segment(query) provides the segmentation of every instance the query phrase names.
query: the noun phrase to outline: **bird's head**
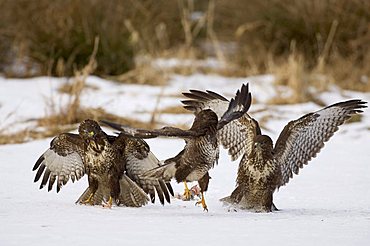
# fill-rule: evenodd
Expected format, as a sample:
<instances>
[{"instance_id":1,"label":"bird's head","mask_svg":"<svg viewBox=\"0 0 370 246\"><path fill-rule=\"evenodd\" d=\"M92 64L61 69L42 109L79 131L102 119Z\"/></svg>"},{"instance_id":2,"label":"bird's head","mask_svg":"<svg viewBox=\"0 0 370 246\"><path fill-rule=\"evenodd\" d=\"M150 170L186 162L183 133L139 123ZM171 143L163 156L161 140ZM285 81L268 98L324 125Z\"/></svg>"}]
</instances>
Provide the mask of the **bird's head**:
<instances>
[{"instance_id":1,"label":"bird's head","mask_svg":"<svg viewBox=\"0 0 370 246\"><path fill-rule=\"evenodd\" d=\"M195 117L192 127L192 129L199 129L213 127L211 126L216 127L218 123L218 118L216 114L216 113L209 109L205 109L196 114Z\"/></svg>"},{"instance_id":2,"label":"bird's head","mask_svg":"<svg viewBox=\"0 0 370 246\"><path fill-rule=\"evenodd\" d=\"M269 136L265 135L256 135L254 139L254 149L262 151L263 150L272 150L273 148L273 144L272 140Z\"/></svg>"},{"instance_id":3,"label":"bird's head","mask_svg":"<svg viewBox=\"0 0 370 246\"><path fill-rule=\"evenodd\" d=\"M83 121L80 125L78 130L81 137L85 142L96 150L100 150L99 146L103 146L105 144L104 143L103 139L105 134L104 133L96 121L89 119Z\"/></svg>"}]
</instances>

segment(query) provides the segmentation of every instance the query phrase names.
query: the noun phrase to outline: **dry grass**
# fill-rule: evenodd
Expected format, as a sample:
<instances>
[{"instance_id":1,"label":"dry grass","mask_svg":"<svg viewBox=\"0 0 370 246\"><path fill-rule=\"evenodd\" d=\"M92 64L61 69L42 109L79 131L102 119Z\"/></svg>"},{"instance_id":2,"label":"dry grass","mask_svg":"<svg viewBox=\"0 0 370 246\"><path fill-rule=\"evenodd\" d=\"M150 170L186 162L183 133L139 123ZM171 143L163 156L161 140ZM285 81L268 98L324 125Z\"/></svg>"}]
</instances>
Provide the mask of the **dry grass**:
<instances>
[{"instance_id":1,"label":"dry grass","mask_svg":"<svg viewBox=\"0 0 370 246\"><path fill-rule=\"evenodd\" d=\"M0 132L0 145L9 144L16 144L38 139L55 136L57 134L65 131L69 131L76 128L67 128L63 129L63 131L60 127L57 131L52 129L48 130L39 130L41 131L27 129L25 130L20 131L16 133L8 134L1 134Z\"/></svg>"},{"instance_id":2,"label":"dry grass","mask_svg":"<svg viewBox=\"0 0 370 246\"><path fill-rule=\"evenodd\" d=\"M241 1L237 0L227 1L219 0L216 9L216 30L223 39L230 37L235 37L241 42L253 49L261 49L265 48L266 51L271 51L275 54L289 53L290 44L294 39L297 44L297 50L303 54L306 58L308 63L312 62L315 64L319 56L325 55L329 60L331 51L336 50L343 55L352 53L358 49L364 51L368 49L368 36L367 36L370 14L367 10L370 6L369 1L357 0L350 1L344 0L320 0L304 1L296 0L292 1L288 0L258 1Z\"/></svg>"},{"instance_id":3,"label":"dry grass","mask_svg":"<svg viewBox=\"0 0 370 246\"><path fill-rule=\"evenodd\" d=\"M60 93L62 93L72 95L74 94L74 87L73 80L72 82L68 82L64 83L59 87L57 91ZM100 89L96 86L85 84L84 87L86 89L97 90Z\"/></svg>"},{"instance_id":4,"label":"dry grass","mask_svg":"<svg viewBox=\"0 0 370 246\"><path fill-rule=\"evenodd\" d=\"M163 114L192 114L192 112L188 110L187 110L182 106L173 106L169 107L159 110L158 113Z\"/></svg>"},{"instance_id":5,"label":"dry grass","mask_svg":"<svg viewBox=\"0 0 370 246\"><path fill-rule=\"evenodd\" d=\"M295 42L292 45L292 51L288 58L287 62L281 65L276 68L274 67L272 68L273 74L277 74L276 84L288 86L293 90L293 94L287 98L283 98L281 95L270 102L279 104L284 103L304 102L308 100L310 96L308 92L308 75L305 69L304 59L301 55L296 53L295 46Z\"/></svg>"},{"instance_id":6,"label":"dry grass","mask_svg":"<svg viewBox=\"0 0 370 246\"><path fill-rule=\"evenodd\" d=\"M65 108L60 110L55 116L46 117L43 122L44 126L49 125L66 125L75 123L80 122L81 111L80 106L80 97L83 90L85 86L87 77L94 72L97 66L96 57L98 51L99 43L99 39L100 38L96 37L94 43L93 50L88 63L84 68L75 72L74 81L71 85L70 101Z\"/></svg>"},{"instance_id":7,"label":"dry grass","mask_svg":"<svg viewBox=\"0 0 370 246\"><path fill-rule=\"evenodd\" d=\"M96 37L94 47L88 63L82 70L76 71L72 82L68 87L68 93L70 97L69 103L63 108L57 109L52 99L49 104L49 110L50 114L45 117L36 120L37 129L26 129L15 133L7 134L0 130L0 144L6 144L21 143L32 140L37 139L54 136L58 134L76 129L79 123L86 119L92 119L98 121L103 119L112 121L127 125L145 128L153 128L153 122L145 123L140 121L127 118L108 113L103 108L82 108L80 104L80 97L82 92L85 87L85 82L88 76L93 72L97 65L95 59L99 44L99 39Z\"/></svg>"},{"instance_id":8,"label":"dry grass","mask_svg":"<svg viewBox=\"0 0 370 246\"><path fill-rule=\"evenodd\" d=\"M7 65L19 62L26 70L41 67L41 74L62 76L72 75L87 63L93 46L95 36L100 37L100 43L96 58L98 65L93 73L115 79L120 82L156 85L164 85L170 74L216 73L227 76L246 76L264 73L274 73L278 75L278 82L290 86L297 94L287 101L296 102L310 100L310 95L305 95L305 87L314 86L322 90L327 83L335 83L344 88L365 91L370 91L370 26L370 2L361 0L323 0L301 1L280 0L266 1L219 0L201 1L190 0L168 1L163 0L153 1L112 0L107 4L104 0L56 1L41 0L37 2L0 0L0 5L4 13L0 17L0 70L6 72ZM190 66L179 66L168 69L153 68L150 63L134 62L134 57L168 57L182 59L195 59L212 56L227 65L222 68L209 68L196 65ZM71 88L62 88L70 92Z\"/></svg>"},{"instance_id":9,"label":"dry grass","mask_svg":"<svg viewBox=\"0 0 370 246\"><path fill-rule=\"evenodd\" d=\"M75 72L75 78L74 76L73 81L69 86L69 90L70 100L68 104L63 108L56 110L53 108L50 110L55 113L38 120L37 123L38 125L47 129L58 129L62 125L71 125L76 124L86 119L92 119L98 121L104 119L113 121L128 125L143 126L147 127L148 125L152 126L151 122L148 124L138 121L117 116L116 115L107 113L104 109L100 108L82 108L80 104L80 97L82 92L85 87L85 82L87 78L96 68L97 64L95 59L99 45L99 40L100 39L96 38L94 48L90 57L88 64L81 70Z\"/></svg>"},{"instance_id":10,"label":"dry grass","mask_svg":"<svg viewBox=\"0 0 370 246\"><path fill-rule=\"evenodd\" d=\"M53 137L63 132L68 132L74 130L78 127L78 123L72 124L58 124L65 121L60 115L53 115L51 116L39 119L36 122L38 127L35 129L27 129L14 133L8 134L0 131L0 145L7 144L13 144L22 143L38 139L41 139L49 137ZM86 119L93 119L97 121L102 120L107 120L119 123L124 125L136 127L150 129L154 127L149 121L148 123L137 120L124 117L117 116L117 115L108 113L101 108L88 108L77 112L79 116L76 121L80 122Z\"/></svg>"},{"instance_id":11,"label":"dry grass","mask_svg":"<svg viewBox=\"0 0 370 246\"><path fill-rule=\"evenodd\" d=\"M315 86L321 90L329 83L334 83L344 88L365 91L370 91L370 84L369 80L370 72L368 65L370 61L370 21L369 2L360 0L349 1L345 0L334 0L292 1L288 0L260 1L242 1L236 0L230 1L218 0L216 5L215 28L219 38L224 41L235 41L238 45L238 49L228 57L229 61L239 66L244 76L259 74L268 72L277 73L281 83L289 85L297 94L291 98L289 102L296 102L311 100L309 95L305 95L304 89L310 86ZM295 47L292 51L292 42Z\"/></svg>"},{"instance_id":12,"label":"dry grass","mask_svg":"<svg viewBox=\"0 0 370 246\"><path fill-rule=\"evenodd\" d=\"M184 40L183 34L179 35L181 28L178 5L177 1L168 1L162 0L152 1L113 0L108 2L103 0L57 0L53 1L45 0L34 1L20 0L13 1L5 0L0 0L0 5L2 12L0 19L0 65L13 63L13 57L25 57L32 60L32 64L38 64L40 68L38 74L64 76L72 76L75 69L81 69L87 62L96 36L100 37L100 47L96 58L99 64L94 74L103 75L117 75L127 71L133 67L134 55L143 52L155 53L162 49L168 48L169 43L174 44ZM30 74L25 71L24 75Z\"/></svg>"},{"instance_id":13,"label":"dry grass","mask_svg":"<svg viewBox=\"0 0 370 246\"><path fill-rule=\"evenodd\" d=\"M149 121L148 123L133 119L125 117L121 117L114 114L108 113L102 108L89 108L85 109L79 109L76 120L78 122L74 124L63 124L66 125L76 126L76 124L86 119L92 119L96 121L103 120L107 120L116 122L125 125L138 127L143 128L152 128L152 125ZM57 130L60 124L53 124L54 122L63 121L60 115L54 115L44 118L38 120L38 125L47 128L53 128L50 126L54 126Z\"/></svg>"},{"instance_id":14,"label":"dry grass","mask_svg":"<svg viewBox=\"0 0 370 246\"><path fill-rule=\"evenodd\" d=\"M169 75L167 71L162 69L156 68L152 66L149 64L144 64L136 66L134 70L133 69L129 71L128 72L117 76L111 76L106 78L111 79L118 82L132 84L139 84L154 85L161 86L166 85L169 79Z\"/></svg>"}]
</instances>

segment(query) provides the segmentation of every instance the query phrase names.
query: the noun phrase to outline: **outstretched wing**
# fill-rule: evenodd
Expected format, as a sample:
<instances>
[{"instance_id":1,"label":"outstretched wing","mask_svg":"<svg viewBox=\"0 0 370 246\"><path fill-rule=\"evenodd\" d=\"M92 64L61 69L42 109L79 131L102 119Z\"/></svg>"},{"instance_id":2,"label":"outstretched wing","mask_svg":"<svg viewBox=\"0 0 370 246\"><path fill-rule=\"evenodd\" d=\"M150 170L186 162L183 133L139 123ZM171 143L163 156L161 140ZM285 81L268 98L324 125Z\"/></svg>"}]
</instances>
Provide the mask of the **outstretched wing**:
<instances>
[{"instance_id":1,"label":"outstretched wing","mask_svg":"<svg viewBox=\"0 0 370 246\"><path fill-rule=\"evenodd\" d=\"M229 104L229 100L222 96L212 91L206 90L206 92L201 91L197 90L190 90L190 94L186 92L182 94L192 100L184 100L180 101L184 104L184 108L191 111L195 113L199 113L201 111L206 109L210 109L216 113L219 118L225 113L228 108Z\"/></svg>"},{"instance_id":2,"label":"outstretched wing","mask_svg":"<svg viewBox=\"0 0 370 246\"><path fill-rule=\"evenodd\" d=\"M228 153L233 161L237 159L242 155L249 156L252 150L255 136L261 134L261 130L257 121L251 118L247 113L237 120L233 121L228 124L218 132L218 135L224 148L228 149Z\"/></svg>"},{"instance_id":3,"label":"outstretched wing","mask_svg":"<svg viewBox=\"0 0 370 246\"><path fill-rule=\"evenodd\" d=\"M260 134L260 129L258 123L254 120L246 113L238 119L233 120L227 124L218 131L218 136L223 146L229 150L229 154L234 161L241 155L245 153L249 153L252 145L253 139L256 134ZM216 113L220 120L230 106L230 102L224 97L212 91L207 90L206 92L195 90L190 90L190 93L184 93L182 94L192 100L183 100L184 108L197 113L206 109L210 109ZM248 90L247 86L243 85L242 88L242 93L239 92L239 98L246 95ZM236 97L238 99L238 92Z\"/></svg>"},{"instance_id":4,"label":"outstretched wing","mask_svg":"<svg viewBox=\"0 0 370 246\"><path fill-rule=\"evenodd\" d=\"M235 98L232 98L228 106L228 108L218 121L217 129L219 130L221 129L230 122L241 117L242 116L249 110L251 103L252 97L250 91L249 93L249 88L248 84L246 85L243 84L241 90L238 90L236 94Z\"/></svg>"},{"instance_id":5,"label":"outstretched wing","mask_svg":"<svg viewBox=\"0 0 370 246\"><path fill-rule=\"evenodd\" d=\"M183 130L178 128L172 127L164 127L160 129L149 130L141 129L134 128L121 125L113 122L102 120L101 122L117 130L126 135L138 138L151 138L160 136L185 138L192 138L201 136L205 134L207 130L207 127L203 127L204 123L207 124L201 118L206 114L210 114L209 112L202 114L201 111L208 111L206 110L199 110L199 112L197 111L195 120L191 129L187 130ZM248 84L242 86L241 90L238 90L235 97L228 104L226 111L222 115L218 121L217 128L221 129L230 122L242 116L249 109L251 102L251 94L249 93ZM224 98L213 92L207 92L214 97L219 98ZM203 126L198 127L200 123Z\"/></svg>"},{"instance_id":6,"label":"outstretched wing","mask_svg":"<svg viewBox=\"0 0 370 246\"><path fill-rule=\"evenodd\" d=\"M316 112L307 114L296 120L289 122L282 131L276 143L274 150L274 158L281 167L282 173L282 177L280 186L284 185L289 182L289 179L293 177L293 173L298 174L300 168L314 157L316 156L323 147L325 142L329 140L332 135L338 130L338 126L342 124L353 115L363 112L361 109L366 107L366 102L359 100L347 100L349 101L340 102L329 106Z\"/></svg>"},{"instance_id":7,"label":"outstretched wing","mask_svg":"<svg viewBox=\"0 0 370 246\"><path fill-rule=\"evenodd\" d=\"M201 131L189 130L184 130L174 127L164 127L160 129L149 130L143 129L134 128L126 126L121 125L116 123L104 120L101 120L102 123L109 126L110 127L121 132L122 134L136 138L154 138L159 136L172 137L186 138L193 137L197 137L205 134Z\"/></svg>"},{"instance_id":8,"label":"outstretched wing","mask_svg":"<svg viewBox=\"0 0 370 246\"><path fill-rule=\"evenodd\" d=\"M82 157L83 149L83 141L77 134L63 133L54 138L50 144L50 148L43 153L39 158L33 168L33 171L37 171L34 182L37 182L41 177L43 175L40 187L41 190L47 183L49 192L52 188L54 183L57 179L57 192L59 192L62 186L66 184L71 178L72 182L80 179L85 173L85 169Z\"/></svg>"},{"instance_id":9,"label":"outstretched wing","mask_svg":"<svg viewBox=\"0 0 370 246\"><path fill-rule=\"evenodd\" d=\"M149 147L145 141L141 139L131 138L127 138L124 153L126 160L126 171L128 176L133 180L148 194L149 194L153 203L155 202L155 193L156 191L162 205L164 202L164 198L170 204L170 193L172 196L174 195L172 187L170 183L165 181L160 178L148 177L144 177L144 173L147 171L160 166L159 161L151 151Z\"/></svg>"}]
</instances>

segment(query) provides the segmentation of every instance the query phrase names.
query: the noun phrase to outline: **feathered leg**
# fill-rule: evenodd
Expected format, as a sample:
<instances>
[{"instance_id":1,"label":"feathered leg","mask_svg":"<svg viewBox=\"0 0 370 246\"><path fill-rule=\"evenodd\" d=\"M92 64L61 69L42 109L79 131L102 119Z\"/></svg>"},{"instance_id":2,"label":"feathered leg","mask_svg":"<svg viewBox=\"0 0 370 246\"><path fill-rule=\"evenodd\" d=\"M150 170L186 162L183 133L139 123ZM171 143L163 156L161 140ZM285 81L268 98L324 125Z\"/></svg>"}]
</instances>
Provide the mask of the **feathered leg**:
<instances>
[{"instance_id":1,"label":"feathered leg","mask_svg":"<svg viewBox=\"0 0 370 246\"><path fill-rule=\"evenodd\" d=\"M91 192L87 199L79 203L84 204L94 205L92 199L94 196L97 190L99 185L98 180L93 177L93 175L89 175L88 180L89 186L89 190L90 188Z\"/></svg>"},{"instance_id":2,"label":"feathered leg","mask_svg":"<svg viewBox=\"0 0 370 246\"><path fill-rule=\"evenodd\" d=\"M201 190L201 193L202 197L200 201L196 202L196 205L201 204L204 210L208 212L208 208L206 204L204 196L204 192L208 190L208 186L210 177L208 171L202 178L198 180L198 183Z\"/></svg>"},{"instance_id":3,"label":"feathered leg","mask_svg":"<svg viewBox=\"0 0 370 246\"><path fill-rule=\"evenodd\" d=\"M104 204L103 207L111 208L113 203L113 199L115 201L117 201L120 194L120 187L119 178L117 178L117 176L113 174L109 174L110 190L111 188L110 195L110 196L107 203Z\"/></svg>"}]
</instances>

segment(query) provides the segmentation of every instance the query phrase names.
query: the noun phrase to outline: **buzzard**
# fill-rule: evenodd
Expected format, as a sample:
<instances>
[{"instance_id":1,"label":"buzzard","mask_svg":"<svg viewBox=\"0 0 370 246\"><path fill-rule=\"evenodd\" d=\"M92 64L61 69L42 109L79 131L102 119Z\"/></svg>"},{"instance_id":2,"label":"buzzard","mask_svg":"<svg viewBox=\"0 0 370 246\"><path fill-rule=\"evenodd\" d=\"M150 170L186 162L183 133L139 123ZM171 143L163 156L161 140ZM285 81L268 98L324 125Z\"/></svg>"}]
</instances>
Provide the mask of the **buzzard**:
<instances>
[{"instance_id":1,"label":"buzzard","mask_svg":"<svg viewBox=\"0 0 370 246\"><path fill-rule=\"evenodd\" d=\"M229 149L229 153L234 160L243 155L239 165L237 180L237 186L230 196L220 200L225 202L237 205L243 209L248 209L257 212L270 212L276 209L273 203L273 193L280 187L288 183L293 174L298 174L300 168L317 155L324 145L343 123L353 115L363 112L361 109L366 107L366 102L359 100L349 100L331 105L316 112L307 114L296 120L289 122L282 131L275 145L270 137L266 135L262 135L257 121L250 117L247 113L237 120L230 123L218 133L223 146ZM204 92L196 91L192 91L184 95L192 99L184 102L186 108L195 112L209 108L221 114L225 109L227 103L226 99L215 93L208 91Z\"/></svg>"},{"instance_id":2,"label":"buzzard","mask_svg":"<svg viewBox=\"0 0 370 246\"><path fill-rule=\"evenodd\" d=\"M154 203L154 189L156 189L162 204L164 203L164 195L169 203L169 193L173 194L172 188L169 183L165 183L163 180L151 178L143 179L138 177L138 175L159 165L159 162L154 155L150 152L149 147L143 140L128 138L122 134L118 136L110 136L103 132L97 122L88 119L82 122L79 127L79 134L63 133L55 137L52 141L49 149L45 151L37 161L33 168L37 172L34 181L37 182L43 174L42 180L39 188L41 189L48 184L48 191L52 190L55 181L57 181L57 193L71 178L72 182L80 179L84 174L88 175L89 186L76 203L96 205L101 204L108 199L106 206L110 207L113 201L124 206L139 207L145 205L148 201L147 193L149 193Z\"/></svg>"},{"instance_id":3,"label":"buzzard","mask_svg":"<svg viewBox=\"0 0 370 246\"><path fill-rule=\"evenodd\" d=\"M102 122L123 133L134 137L145 138L150 138L160 136L184 138L186 144L183 150L174 157L164 161L164 165L149 171L144 174L148 177L152 177L161 178L168 181L175 177L177 182L184 182L185 186L185 196L190 196L190 192L187 186L186 182L198 181L201 190L202 198L197 204L201 204L204 210L208 210L203 193L207 191L210 177L208 172L218 160L219 156L219 145L217 137L217 132L230 122L243 115L249 109L251 101L251 96L248 89L248 85L243 85L240 91L238 90L234 99L231 100L226 111L219 120L216 113L209 109L202 110L196 114L193 124L189 130L183 130L173 127L165 127L160 129L152 130L137 129L126 127L107 121Z\"/></svg>"}]
</instances>

